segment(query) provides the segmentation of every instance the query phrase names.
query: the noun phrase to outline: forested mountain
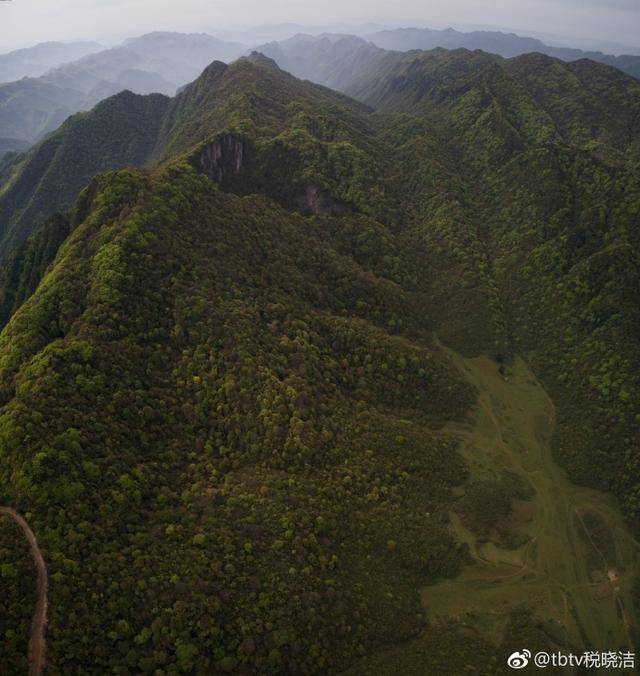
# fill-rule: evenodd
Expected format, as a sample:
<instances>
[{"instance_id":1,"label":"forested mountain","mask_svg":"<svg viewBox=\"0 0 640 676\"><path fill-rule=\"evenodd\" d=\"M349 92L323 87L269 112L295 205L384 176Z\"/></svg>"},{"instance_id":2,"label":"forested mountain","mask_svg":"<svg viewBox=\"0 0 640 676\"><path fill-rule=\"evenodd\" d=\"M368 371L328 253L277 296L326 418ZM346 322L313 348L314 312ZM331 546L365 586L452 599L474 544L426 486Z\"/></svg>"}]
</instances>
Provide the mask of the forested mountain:
<instances>
[{"instance_id":1,"label":"forested mountain","mask_svg":"<svg viewBox=\"0 0 640 676\"><path fill-rule=\"evenodd\" d=\"M5 255L11 248L21 243L30 232L57 210L66 210L72 205L81 190L97 172L128 165L142 165L155 145L157 133L170 98L157 94L142 96L125 91L102 102L90 113L79 113L67 120L60 129L25 154L16 156L7 162L0 172L0 221L2 225L2 251Z\"/></svg>"},{"instance_id":2,"label":"forested mountain","mask_svg":"<svg viewBox=\"0 0 640 676\"><path fill-rule=\"evenodd\" d=\"M0 126L3 136L32 144L56 128L73 113L90 109L102 100L125 89L141 94L160 93L171 95L181 86L195 79L207 64L216 59L228 61L238 57L246 49L242 45L224 42L205 34L187 34L159 32L128 40L119 47L100 51L55 68L38 78L26 78L18 81L0 85Z\"/></svg>"},{"instance_id":3,"label":"forested mountain","mask_svg":"<svg viewBox=\"0 0 640 676\"><path fill-rule=\"evenodd\" d=\"M82 188L97 172L125 166L153 164L180 153L218 131L233 128L241 121L240 131L251 134L245 145L248 153L266 135L269 139L284 129L291 114L283 90L283 81L291 92L305 91L312 104L321 107L337 102L347 109L366 110L363 106L336 93L305 85L279 69L273 62L265 61L263 78L244 83L245 74L252 61L244 59L230 67L221 62L212 63L197 80L172 99L159 95L140 96L125 91L102 102L92 112L74 115L55 133L27 153L8 162L0 175L0 227L2 234L1 252L5 255L53 212L69 208ZM254 105L253 98L258 95L268 101L270 107L265 111ZM294 190L288 177L282 176L282 190ZM302 191L295 199L307 200Z\"/></svg>"},{"instance_id":4,"label":"forested mountain","mask_svg":"<svg viewBox=\"0 0 640 676\"><path fill-rule=\"evenodd\" d=\"M140 94L155 93L174 94L180 87L196 78L204 67L216 59L229 62L242 54L247 48L239 43L223 41L209 35L157 32L127 40L117 48L102 50L94 43L46 43L0 56L0 89L0 126L5 146L10 150L20 150L25 144L32 144L56 128L72 113L90 109L100 101L124 89ZM380 47L403 51L436 47L478 49L508 57L530 52L540 52L568 61L587 58L605 63L635 76L640 76L640 57L632 55L613 56L573 49L550 47L535 39L495 32L464 33L411 28L379 31L365 39L351 35L326 33L316 36L300 34L282 41L264 44L257 50L276 60L281 67L297 76L341 90L347 89L350 82L357 78L363 63L370 65L385 53ZM6 75L2 77L3 58L7 60ZM281 27L280 32L292 31L294 27ZM16 81L9 82L14 71Z\"/></svg>"},{"instance_id":5,"label":"forested mountain","mask_svg":"<svg viewBox=\"0 0 640 676\"><path fill-rule=\"evenodd\" d=\"M0 335L0 501L28 514L51 572L48 662L54 673L287 673L416 674L507 673L506 656L515 649L627 649L638 640L637 546L628 530L640 524L639 138L640 82L612 68L585 60L569 64L538 54L509 59L469 50L387 53L362 43L368 53L348 87L355 99L295 78L260 53L227 65L216 61L176 96L121 94L72 119L31 152L5 163L0 184L0 212L5 260L0 287L1 319L8 322ZM0 525L0 549L8 554L0 573L0 637L10 670L22 670L29 624L27 559L13 530ZM565 474L538 463L556 425L552 452L575 482L612 493L619 503L586 488L558 497ZM500 599L489 613L484 592Z\"/></svg>"},{"instance_id":6,"label":"forested mountain","mask_svg":"<svg viewBox=\"0 0 640 676\"><path fill-rule=\"evenodd\" d=\"M495 159L531 144L537 145L562 141L569 145L587 150L607 162L637 168L640 158L640 82L613 68L585 60L567 63L539 54L530 54L506 60L483 52L433 50L429 52L386 52L383 60L378 59L373 67L364 68L357 79L352 79L345 88L346 92L380 111L421 114L437 123L443 119L468 134L464 125L473 125L474 130L490 122L500 128L504 139L501 146L486 153Z\"/></svg>"},{"instance_id":7,"label":"forested mountain","mask_svg":"<svg viewBox=\"0 0 640 676\"><path fill-rule=\"evenodd\" d=\"M260 51L276 61L280 67L298 77L329 86L377 107L384 87L389 87L390 104L400 109L407 103L395 100L395 88L405 89L410 96L423 96L423 91L413 91L414 73L409 69L412 63L418 71L426 68L433 69L434 84L424 78L420 88L435 87L447 87L445 80L450 76L448 63L439 71L446 50L432 50L433 59L423 62L422 53L417 51L387 51L361 38L345 35L324 34L319 36L299 35L281 42L273 42L259 47ZM469 57L476 65L494 63L508 70L510 64L535 63L526 86L535 86L536 64L546 64L548 73L556 85L569 87L577 98L591 96L591 105L602 107L600 96L615 78L612 69L593 70L600 88L587 81L593 65L585 66L586 58L563 64L556 59L526 54L506 61L488 52ZM536 87L542 96L555 97L559 116L563 115L562 106L565 101L561 93L541 82ZM451 85L454 89L463 85L462 73L455 72ZM582 125L587 127L585 139L591 138L587 119L582 119ZM627 111L637 109L632 105L623 109ZM469 55L465 48L458 53ZM407 82L398 82L398 78L404 78ZM396 73L396 81L390 79Z\"/></svg>"},{"instance_id":8,"label":"forested mountain","mask_svg":"<svg viewBox=\"0 0 640 676\"><path fill-rule=\"evenodd\" d=\"M640 79L640 55L622 55L616 56L598 51L588 51L572 48L551 46L535 38L497 31L474 31L466 33L449 28L445 30L434 30L426 28L399 28L379 31L368 36L368 40L385 49L390 50L408 51L417 49L430 50L435 48L481 50L508 58L530 53L540 53L566 61L575 61L583 59L589 59L615 67L635 77Z\"/></svg>"},{"instance_id":9,"label":"forested mountain","mask_svg":"<svg viewBox=\"0 0 640 676\"><path fill-rule=\"evenodd\" d=\"M48 71L65 63L73 61L95 52L101 51L103 47L95 42L73 42L69 43L53 42L46 42L27 48L20 49L5 53L0 55L0 83L13 81L26 77L39 77Z\"/></svg>"}]
</instances>

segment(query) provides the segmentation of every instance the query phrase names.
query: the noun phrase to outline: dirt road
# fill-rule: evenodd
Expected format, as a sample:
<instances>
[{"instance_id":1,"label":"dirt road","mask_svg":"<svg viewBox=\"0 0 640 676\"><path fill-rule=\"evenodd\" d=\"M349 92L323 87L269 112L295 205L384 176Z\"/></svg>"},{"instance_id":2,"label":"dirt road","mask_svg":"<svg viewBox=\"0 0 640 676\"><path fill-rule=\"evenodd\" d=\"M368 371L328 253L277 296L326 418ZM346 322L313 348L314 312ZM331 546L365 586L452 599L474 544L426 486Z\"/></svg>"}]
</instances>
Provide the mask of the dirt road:
<instances>
[{"instance_id":1,"label":"dirt road","mask_svg":"<svg viewBox=\"0 0 640 676\"><path fill-rule=\"evenodd\" d=\"M39 676L44 673L46 654L46 644L45 635L47 620L47 598L48 580L47 569L35 535L25 519L14 510L8 507L0 507L0 515L8 516L21 528L29 544L34 562L37 570L37 600L31 626L28 653L29 676Z\"/></svg>"}]
</instances>

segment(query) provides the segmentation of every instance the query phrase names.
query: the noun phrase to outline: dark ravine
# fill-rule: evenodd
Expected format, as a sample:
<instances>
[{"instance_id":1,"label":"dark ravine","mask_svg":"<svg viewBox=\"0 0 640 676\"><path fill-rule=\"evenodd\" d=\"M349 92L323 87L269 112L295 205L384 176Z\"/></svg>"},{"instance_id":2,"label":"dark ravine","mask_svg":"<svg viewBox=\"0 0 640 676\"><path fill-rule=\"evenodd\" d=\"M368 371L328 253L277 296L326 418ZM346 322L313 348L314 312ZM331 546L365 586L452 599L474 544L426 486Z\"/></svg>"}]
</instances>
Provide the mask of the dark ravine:
<instances>
[{"instance_id":1,"label":"dark ravine","mask_svg":"<svg viewBox=\"0 0 640 676\"><path fill-rule=\"evenodd\" d=\"M47 614L48 604L47 600L48 578L46 565L36 537L26 520L18 513L10 507L0 507L0 515L4 515L12 519L22 530L28 542L37 572L37 598L31 626L28 652L29 676L39 676L44 673L46 661L46 641L45 634L47 622Z\"/></svg>"}]
</instances>

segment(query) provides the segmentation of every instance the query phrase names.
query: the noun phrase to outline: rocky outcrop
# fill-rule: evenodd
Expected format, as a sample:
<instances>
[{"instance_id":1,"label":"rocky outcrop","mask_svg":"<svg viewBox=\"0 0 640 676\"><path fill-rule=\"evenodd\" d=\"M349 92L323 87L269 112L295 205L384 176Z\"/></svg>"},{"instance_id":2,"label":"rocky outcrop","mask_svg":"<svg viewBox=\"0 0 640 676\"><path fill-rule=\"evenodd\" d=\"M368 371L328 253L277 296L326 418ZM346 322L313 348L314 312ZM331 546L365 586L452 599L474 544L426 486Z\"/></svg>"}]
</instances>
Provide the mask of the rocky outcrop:
<instances>
[{"instance_id":1,"label":"rocky outcrop","mask_svg":"<svg viewBox=\"0 0 640 676\"><path fill-rule=\"evenodd\" d=\"M202 170L223 189L241 194L256 192L263 192L277 201L286 208L306 215L325 216L342 216L352 211L347 205L333 198L330 192L316 184L308 184L303 187L293 187L288 190L269 189L268 174L250 142L231 133L224 133L204 145L197 156L197 162ZM292 186L300 185L294 171L290 182Z\"/></svg>"},{"instance_id":2,"label":"rocky outcrop","mask_svg":"<svg viewBox=\"0 0 640 676\"><path fill-rule=\"evenodd\" d=\"M318 216L341 216L347 214L350 210L348 206L336 200L325 190L316 185L307 185L304 192L295 198L292 205L293 209L304 214L310 214Z\"/></svg>"},{"instance_id":3,"label":"rocky outcrop","mask_svg":"<svg viewBox=\"0 0 640 676\"><path fill-rule=\"evenodd\" d=\"M204 146L200 156L201 165L206 174L216 182L222 184L239 174L246 160L246 143L232 134L224 134Z\"/></svg>"}]
</instances>

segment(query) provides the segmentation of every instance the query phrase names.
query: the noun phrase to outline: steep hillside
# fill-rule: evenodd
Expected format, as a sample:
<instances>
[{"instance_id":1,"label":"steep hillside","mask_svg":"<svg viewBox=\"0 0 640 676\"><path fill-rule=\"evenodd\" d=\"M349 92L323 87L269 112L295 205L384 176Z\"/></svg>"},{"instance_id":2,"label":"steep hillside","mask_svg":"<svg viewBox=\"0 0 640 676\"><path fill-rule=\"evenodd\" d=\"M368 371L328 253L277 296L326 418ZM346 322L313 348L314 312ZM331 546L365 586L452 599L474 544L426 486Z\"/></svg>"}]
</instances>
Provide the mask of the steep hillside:
<instances>
[{"instance_id":1,"label":"steep hillside","mask_svg":"<svg viewBox=\"0 0 640 676\"><path fill-rule=\"evenodd\" d=\"M140 96L125 91L101 103L90 113L80 113L66 121L59 130L26 154L15 158L3 171L0 187L0 222L2 226L2 244L0 248L4 254L23 242L26 237L56 211L68 209L79 193L97 172L123 166L143 164L154 146L159 127L169 99L160 95Z\"/></svg>"},{"instance_id":2,"label":"steep hillside","mask_svg":"<svg viewBox=\"0 0 640 676\"><path fill-rule=\"evenodd\" d=\"M640 82L615 69L588 61L565 63L537 53L506 60L481 52L435 50L428 52L388 52L376 69L363 72L360 78L345 88L346 92L380 111L410 113L432 120L436 125L454 127L468 136L462 147L475 148L483 139L489 144L498 143L500 147L486 147L494 162L500 162L504 152L509 155L528 146L560 143L582 148L610 164L638 165L640 157Z\"/></svg>"},{"instance_id":3,"label":"steep hillside","mask_svg":"<svg viewBox=\"0 0 640 676\"><path fill-rule=\"evenodd\" d=\"M607 144L606 153L614 149L638 161L639 86L637 81L606 65L599 66L585 58L568 63L540 54L527 54L506 60L484 51L434 49L430 51L386 51L360 38L328 34L316 37L299 35L279 43L271 43L259 48L282 68L299 77L330 86L384 112L427 112L435 118L450 119L449 104L460 107L472 104L468 89L501 99L512 120L518 117L517 126L532 125L538 117L539 132L546 133L553 127L576 144Z\"/></svg>"},{"instance_id":4,"label":"steep hillside","mask_svg":"<svg viewBox=\"0 0 640 676\"><path fill-rule=\"evenodd\" d=\"M48 268L55 258L61 245L70 233L71 225L68 217L57 214L49 219L38 231L36 235L32 236L15 249L0 270L0 321L3 327L21 305L34 293Z\"/></svg>"},{"instance_id":5,"label":"steep hillside","mask_svg":"<svg viewBox=\"0 0 640 676\"><path fill-rule=\"evenodd\" d=\"M114 668L234 671L242 665L261 672L334 670L377 641L409 637L420 627L418 587L431 578L456 573L462 558L445 526L451 486L460 482L465 472L447 436L437 432L445 421L461 417L472 401L472 390L461 381L446 357L425 335L424 316L402 288L338 252L327 235L328 223L292 215L261 197L240 198L220 192L212 181L186 165L149 176L124 171L97 180L85 201L86 218L76 227L33 297L16 313L0 339L2 355L2 498L28 510L50 559L52 586L49 659L62 672L84 664L107 672ZM86 645L77 643L79 634L94 636ZM353 219L351 228L365 228L366 220ZM1 614L17 621L12 605Z\"/></svg>"},{"instance_id":6,"label":"steep hillside","mask_svg":"<svg viewBox=\"0 0 640 676\"><path fill-rule=\"evenodd\" d=\"M452 673L505 673L504 658L514 649L629 650L638 640L638 532L640 520L640 392L638 82L614 69L587 61L568 64L537 54L507 60L477 51L389 53L359 82L358 101L289 75L260 53L230 65L214 62L175 98L121 94L69 122L31 153L3 164L1 205L8 223L0 297L0 423L0 502L27 514L47 559L51 581L50 666L57 671L204 673ZM0 586L2 652L21 670L29 618L15 591L26 570L23 549L2 529L0 547L11 552ZM136 163L147 169L123 168L88 179L89 172ZM70 213L35 224L67 206Z\"/></svg>"}]
</instances>

